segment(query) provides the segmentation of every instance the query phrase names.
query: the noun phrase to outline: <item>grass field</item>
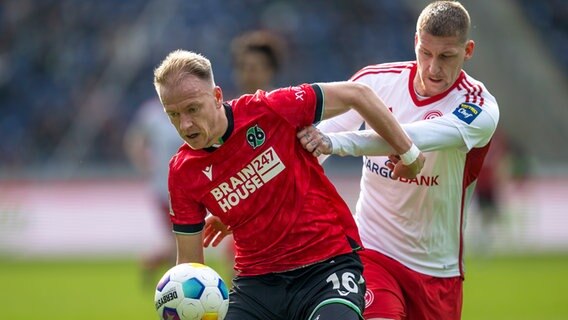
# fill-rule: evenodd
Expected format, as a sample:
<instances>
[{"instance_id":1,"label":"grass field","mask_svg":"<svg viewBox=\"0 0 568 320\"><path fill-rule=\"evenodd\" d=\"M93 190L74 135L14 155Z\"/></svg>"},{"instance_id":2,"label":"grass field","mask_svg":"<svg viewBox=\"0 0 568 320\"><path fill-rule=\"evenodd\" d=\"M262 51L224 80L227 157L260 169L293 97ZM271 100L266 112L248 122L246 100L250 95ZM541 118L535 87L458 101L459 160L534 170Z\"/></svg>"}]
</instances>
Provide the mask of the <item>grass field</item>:
<instances>
[{"instance_id":1,"label":"grass field","mask_svg":"<svg viewBox=\"0 0 568 320\"><path fill-rule=\"evenodd\" d=\"M499 320L518 319L564 320L568 317L568 255L532 256L487 259L473 258L466 259L466 280L464 284L464 302L463 319L468 320L501 319Z\"/></svg>"},{"instance_id":2,"label":"grass field","mask_svg":"<svg viewBox=\"0 0 568 320\"><path fill-rule=\"evenodd\" d=\"M56 319L60 320L75 319L89 320L136 319L140 320L157 319L153 306L153 288L142 288L136 262L132 261L43 261L39 262L21 261L12 261L4 259L0 263L0 319ZM478 258L472 257L467 259L467 276L465 284L463 320L515 319L536 319L553 320L568 319L568 255L547 256Z\"/></svg>"}]
</instances>

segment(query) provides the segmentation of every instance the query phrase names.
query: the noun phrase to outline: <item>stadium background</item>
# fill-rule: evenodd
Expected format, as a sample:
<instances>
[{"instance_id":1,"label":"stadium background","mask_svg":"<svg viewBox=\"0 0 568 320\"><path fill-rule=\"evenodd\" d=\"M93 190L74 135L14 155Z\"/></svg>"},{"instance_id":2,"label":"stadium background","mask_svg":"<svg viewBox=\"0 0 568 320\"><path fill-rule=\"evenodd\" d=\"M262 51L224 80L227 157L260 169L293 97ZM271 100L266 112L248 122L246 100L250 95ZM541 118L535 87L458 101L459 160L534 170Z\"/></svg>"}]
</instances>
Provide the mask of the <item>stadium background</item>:
<instances>
[{"instance_id":1,"label":"stadium background","mask_svg":"<svg viewBox=\"0 0 568 320\"><path fill-rule=\"evenodd\" d=\"M127 161L122 144L124 131L139 104L153 96L152 69L171 49L184 48L199 51L213 60L217 83L223 87L227 98L237 94L231 78L230 40L245 30L263 28L274 30L284 35L290 47L277 84L282 86L304 82L345 80L366 64L413 59L413 36L416 16L427 1L346 0L280 1L247 0L237 1L130 0L126 1L26 0L3 0L0 5L0 199L0 319L70 318L93 319L154 319L152 293L140 287L136 260L143 252L164 245L164 231L159 228L147 187ZM568 2L564 0L463 0L473 19L473 36L477 44L475 58L465 66L467 72L484 81L500 102L501 116L500 126L507 138L521 172L505 185L501 219L494 242L481 253L471 249L466 262L464 319L568 319L568 308L563 298L568 287L568 219L564 213L568 204L568 127L565 123L568 118ZM325 168L353 209L357 194L360 159L331 159ZM482 236L474 202L468 226L468 243L474 244ZM220 254L211 249L208 254L214 262Z\"/></svg>"}]
</instances>

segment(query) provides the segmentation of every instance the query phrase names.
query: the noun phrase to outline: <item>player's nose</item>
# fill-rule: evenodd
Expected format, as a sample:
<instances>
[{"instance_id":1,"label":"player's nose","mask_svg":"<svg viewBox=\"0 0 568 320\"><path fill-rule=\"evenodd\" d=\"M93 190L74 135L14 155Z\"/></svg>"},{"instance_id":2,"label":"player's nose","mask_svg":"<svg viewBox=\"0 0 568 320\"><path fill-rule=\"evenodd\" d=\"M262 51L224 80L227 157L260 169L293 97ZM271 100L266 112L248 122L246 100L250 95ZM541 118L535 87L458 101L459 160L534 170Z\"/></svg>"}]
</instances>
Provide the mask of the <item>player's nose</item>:
<instances>
[{"instance_id":1,"label":"player's nose","mask_svg":"<svg viewBox=\"0 0 568 320\"><path fill-rule=\"evenodd\" d=\"M193 119L191 116L182 113L180 116L180 130L185 131L189 129L193 126Z\"/></svg>"}]
</instances>

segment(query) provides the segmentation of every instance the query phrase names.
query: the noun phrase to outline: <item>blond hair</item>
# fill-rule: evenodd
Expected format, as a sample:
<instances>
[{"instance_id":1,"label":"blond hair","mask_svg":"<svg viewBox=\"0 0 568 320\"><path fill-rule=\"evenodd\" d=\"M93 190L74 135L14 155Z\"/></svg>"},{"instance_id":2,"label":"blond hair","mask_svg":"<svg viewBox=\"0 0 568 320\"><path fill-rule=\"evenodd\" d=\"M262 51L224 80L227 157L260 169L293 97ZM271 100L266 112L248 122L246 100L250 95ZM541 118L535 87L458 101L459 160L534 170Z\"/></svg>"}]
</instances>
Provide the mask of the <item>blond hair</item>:
<instances>
[{"instance_id":1,"label":"blond hair","mask_svg":"<svg viewBox=\"0 0 568 320\"><path fill-rule=\"evenodd\" d=\"M166 57L154 71L154 86L159 93L159 86L172 86L177 84L187 76L192 75L209 82L214 86L214 78L211 63L206 57L198 53L179 49L169 53Z\"/></svg>"},{"instance_id":2,"label":"blond hair","mask_svg":"<svg viewBox=\"0 0 568 320\"><path fill-rule=\"evenodd\" d=\"M469 13L461 3L457 1L434 1L424 8L419 17L417 23L417 32L422 31L437 37L448 37L457 36L463 44L468 40L471 23Z\"/></svg>"}]
</instances>

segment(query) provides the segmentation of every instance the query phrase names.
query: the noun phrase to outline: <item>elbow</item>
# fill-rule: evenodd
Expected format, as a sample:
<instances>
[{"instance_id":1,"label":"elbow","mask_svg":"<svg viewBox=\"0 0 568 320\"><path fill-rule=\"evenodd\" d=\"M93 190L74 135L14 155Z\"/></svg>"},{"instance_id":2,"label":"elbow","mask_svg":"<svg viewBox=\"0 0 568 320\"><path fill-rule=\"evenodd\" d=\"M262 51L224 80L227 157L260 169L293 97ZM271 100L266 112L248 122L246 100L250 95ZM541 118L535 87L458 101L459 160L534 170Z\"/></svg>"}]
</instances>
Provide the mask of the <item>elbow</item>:
<instances>
[{"instance_id":1,"label":"elbow","mask_svg":"<svg viewBox=\"0 0 568 320\"><path fill-rule=\"evenodd\" d=\"M351 82L352 86L353 97L356 99L358 98L371 96L376 94L375 93L371 87L363 83L353 82Z\"/></svg>"},{"instance_id":2,"label":"elbow","mask_svg":"<svg viewBox=\"0 0 568 320\"><path fill-rule=\"evenodd\" d=\"M351 103L350 103L353 107L359 111L367 106L375 104L375 100L378 98L376 94L373 89L369 86L365 84L361 83L353 83L350 99L351 99Z\"/></svg>"},{"instance_id":3,"label":"elbow","mask_svg":"<svg viewBox=\"0 0 568 320\"><path fill-rule=\"evenodd\" d=\"M369 121L373 117L379 117L373 115L379 113L384 112L380 110L384 105L378 96L372 88L366 84L350 82L349 90L343 91L350 93L344 97L343 104L348 107L356 111L364 120Z\"/></svg>"}]
</instances>

